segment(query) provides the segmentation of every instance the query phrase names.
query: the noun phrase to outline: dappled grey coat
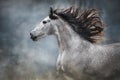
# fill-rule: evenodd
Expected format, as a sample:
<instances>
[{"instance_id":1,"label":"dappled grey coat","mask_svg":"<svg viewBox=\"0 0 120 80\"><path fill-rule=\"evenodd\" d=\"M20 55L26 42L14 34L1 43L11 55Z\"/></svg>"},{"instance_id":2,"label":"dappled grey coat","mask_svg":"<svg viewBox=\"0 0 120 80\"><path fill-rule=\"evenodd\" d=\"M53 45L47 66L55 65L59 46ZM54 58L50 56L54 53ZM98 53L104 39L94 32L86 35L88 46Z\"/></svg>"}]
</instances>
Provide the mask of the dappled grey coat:
<instances>
[{"instance_id":1,"label":"dappled grey coat","mask_svg":"<svg viewBox=\"0 0 120 80\"><path fill-rule=\"evenodd\" d=\"M56 36L58 41L59 47L59 54L57 62L57 69L59 73L69 77L75 80L120 80L120 43L110 44L106 45L98 44L97 42L101 40L102 38L105 26L100 18L98 11L94 9L90 9L83 11L80 10L82 9L71 7L67 9L55 10L53 11L51 7L50 15L40 22L34 30L32 30L30 34L32 39L35 41L48 35L52 35L52 34Z\"/></svg>"}]
</instances>

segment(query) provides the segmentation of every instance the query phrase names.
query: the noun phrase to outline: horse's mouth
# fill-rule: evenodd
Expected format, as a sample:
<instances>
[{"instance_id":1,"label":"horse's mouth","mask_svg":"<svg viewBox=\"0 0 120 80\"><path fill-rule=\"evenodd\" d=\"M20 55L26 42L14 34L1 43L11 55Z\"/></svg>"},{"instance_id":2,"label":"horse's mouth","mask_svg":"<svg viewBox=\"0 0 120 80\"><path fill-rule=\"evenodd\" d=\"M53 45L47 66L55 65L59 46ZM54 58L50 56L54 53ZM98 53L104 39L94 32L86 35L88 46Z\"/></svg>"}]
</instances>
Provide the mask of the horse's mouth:
<instances>
[{"instance_id":1,"label":"horse's mouth","mask_svg":"<svg viewBox=\"0 0 120 80\"><path fill-rule=\"evenodd\" d=\"M44 37L44 34L42 34L38 36L31 36L31 39L34 41L38 41L36 40L40 39Z\"/></svg>"},{"instance_id":2,"label":"horse's mouth","mask_svg":"<svg viewBox=\"0 0 120 80\"><path fill-rule=\"evenodd\" d=\"M33 37L32 35L31 38L33 41L37 41L37 37L35 36Z\"/></svg>"}]
</instances>

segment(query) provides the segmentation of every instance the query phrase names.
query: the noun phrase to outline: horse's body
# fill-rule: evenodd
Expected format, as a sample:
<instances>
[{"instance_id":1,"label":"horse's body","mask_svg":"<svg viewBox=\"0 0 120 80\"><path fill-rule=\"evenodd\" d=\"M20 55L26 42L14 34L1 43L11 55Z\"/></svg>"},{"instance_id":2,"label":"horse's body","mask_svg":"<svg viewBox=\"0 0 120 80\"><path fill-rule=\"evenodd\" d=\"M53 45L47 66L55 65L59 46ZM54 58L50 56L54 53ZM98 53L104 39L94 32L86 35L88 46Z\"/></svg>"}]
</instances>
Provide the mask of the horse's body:
<instances>
[{"instance_id":1,"label":"horse's body","mask_svg":"<svg viewBox=\"0 0 120 80\"><path fill-rule=\"evenodd\" d=\"M33 40L37 40L39 36L40 38L45 36L46 35L51 34L55 34L57 38L59 46L59 54L57 62L57 70L60 72L64 72L62 73L74 79L75 80L119 80L120 72L119 73L120 69L120 43L113 44L107 45L94 44L86 40L81 36L74 31L69 23L66 22L58 16L56 15L53 17L51 18L57 19L50 22L50 17L45 18L31 33L31 36ZM48 25L50 29L46 29L48 28ZM45 24L44 27L43 26L43 24ZM44 31L46 30L47 32ZM42 27L40 27L41 25ZM58 19L59 18L61 19ZM45 21L47 22L44 22ZM50 27L51 26L53 27Z\"/></svg>"},{"instance_id":2,"label":"horse's body","mask_svg":"<svg viewBox=\"0 0 120 80\"><path fill-rule=\"evenodd\" d=\"M94 80L95 77L95 80L108 80L107 76L108 77L116 73L115 72L115 71L120 70L120 43L107 45L102 45L92 44L79 37L79 35L78 35L68 26L69 29L64 29L68 27L66 26L67 27L63 26L63 27L61 26L59 30L58 41L59 39L59 49L60 53L59 55L57 68L60 68L57 70L61 70L71 76L75 78L79 78L78 77L80 78L75 80L83 80L85 79ZM67 31L62 31L65 30ZM112 78L111 80L113 80Z\"/></svg>"}]
</instances>

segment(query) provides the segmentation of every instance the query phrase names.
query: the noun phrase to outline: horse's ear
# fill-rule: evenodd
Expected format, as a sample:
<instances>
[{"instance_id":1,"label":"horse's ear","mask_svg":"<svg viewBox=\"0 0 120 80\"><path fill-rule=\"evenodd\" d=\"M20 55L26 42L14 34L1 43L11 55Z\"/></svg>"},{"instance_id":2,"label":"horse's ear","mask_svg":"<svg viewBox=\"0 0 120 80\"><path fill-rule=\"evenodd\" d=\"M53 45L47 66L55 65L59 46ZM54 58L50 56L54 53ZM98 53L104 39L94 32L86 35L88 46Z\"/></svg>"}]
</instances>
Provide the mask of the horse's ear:
<instances>
[{"instance_id":1,"label":"horse's ear","mask_svg":"<svg viewBox=\"0 0 120 80\"><path fill-rule=\"evenodd\" d=\"M50 7L50 11L49 15L50 19L53 15L53 11L54 12L52 7Z\"/></svg>"},{"instance_id":2,"label":"horse's ear","mask_svg":"<svg viewBox=\"0 0 120 80\"><path fill-rule=\"evenodd\" d=\"M50 12L49 17L52 19L57 19L57 16L55 16L54 11L52 7L50 7Z\"/></svg>"},{"instance_id":3,"label":"horse's ear","mask_svg":"<svg viewBox=\"0 0 120 80\"><path fill-rule=\"evenodd\" d=\"M54 8L50 7L50 12L51 16L53 13L53 9Z\"/></svg>"}]
</instances>

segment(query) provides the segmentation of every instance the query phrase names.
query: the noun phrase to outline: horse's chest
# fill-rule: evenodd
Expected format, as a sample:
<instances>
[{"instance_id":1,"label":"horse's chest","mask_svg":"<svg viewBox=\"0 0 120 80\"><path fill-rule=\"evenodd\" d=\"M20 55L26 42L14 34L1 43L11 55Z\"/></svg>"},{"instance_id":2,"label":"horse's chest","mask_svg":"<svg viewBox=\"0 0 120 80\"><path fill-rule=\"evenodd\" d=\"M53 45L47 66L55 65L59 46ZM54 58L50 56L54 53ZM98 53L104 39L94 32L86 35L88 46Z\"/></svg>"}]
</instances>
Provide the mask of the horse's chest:
<instances>
[{"instance_id":1,"label":"horse's chest","mask_svg":"<svg viewBox=\"0 0 120 80\"><path fill-rule=\"evenodd\" d=\"M68 54L64 52L65 53L60 54L58 59L57 68L60 70L58 71L66 72L70 72L68 71L73 70L74 67L73 66L74 64L72 60L72 55L68 55Z\"/></svg>"},{"instance_id":2,"label":"horse's chest","mask_svg":"<svg viewBox=\"0 0 120 80\"><path fill-rule=\"evenodd\" d=\"M68 75L69 77L69 75L73 77L77 77L75 76L79 77L80 75L83 76L84 74L83 69L84 71L85 66L84 68L84 64L81 64L84 63L80 60L77 59L80 59L76 56L75 58L74 55L70 55L70 53L68 56L68 53L63 52L65 53L59 55L60 57L58 59L58 63L57 67L59 71L64 73ZM79 63L80 61L81 63Z\"/></svg>"},{"instance_id":3,"label":"horse's chest","mask_svg":"<svg viewBox=\"0 0 120 80\"><path fill-rule=\"evenodd\" d=\"M58 58L58 63L57 68L58 66L58 71L65 73L77 72L76 71L77 68L78 70L79 66L76 66L77 62L78 61L74 61L77 60L72 56L75 56L69 53L65 53L65 52L61 54L59 60Z\"/></svg>"}]
</instances>

